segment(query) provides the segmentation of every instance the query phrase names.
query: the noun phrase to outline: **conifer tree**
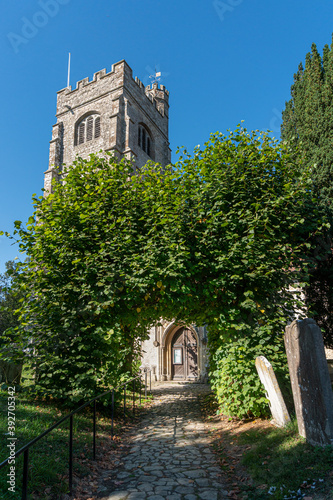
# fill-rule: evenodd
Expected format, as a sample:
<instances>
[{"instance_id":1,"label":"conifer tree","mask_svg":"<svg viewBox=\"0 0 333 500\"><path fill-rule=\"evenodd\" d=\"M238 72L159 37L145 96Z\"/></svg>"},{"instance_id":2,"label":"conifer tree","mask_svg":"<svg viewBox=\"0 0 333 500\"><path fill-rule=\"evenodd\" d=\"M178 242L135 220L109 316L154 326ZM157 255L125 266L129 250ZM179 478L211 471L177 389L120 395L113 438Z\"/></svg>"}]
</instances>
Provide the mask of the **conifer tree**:
<instances>
[{"instance_id":1,"label":"conifer tree","mask_svg":"<svg viewBox=\"0 0 333 500\"><path fill-rule=\"evenodd\" d=\"M314 190L319 194L320 203L326 210L331 222L331 240L326 242L322 241L318 243L332 248L333 224L333 37L331 46L325 45L322 57L318 52L316 44L312 44L311 51L306 55L304 68L301 62L294 77L294 82L291 88L291 99L287 101L282 116L281 137L284 141L299 146L298 150L306 157L305 165L311 169ZM318 262L317 268L313 271L307 293L307 303L310 308L310 314L315 314L316 319L324 332L324 339L327 346L333 347L333 320L331 312L333 308L333 259L331 251L327 258Z\"/></svg>"},{"instance_id":2,"label":"conifer tree","mask_svg":"<svg viewBox=\"0 0 333 500\"><path fill-rule=\"evenodd\" d=\"M305 68L300 64L297 72L294 76L294 82L291 88L291 99L286 102L285 109L282 114L281 138L286 141L298 143L307 159L307 165L311 167L315 189L320 190L322 202L332 213L333 195L333 41L330 47L325 45L322 58L315 44L312 44L311 52L306 55Z\"/></svg>"}]
</instances>

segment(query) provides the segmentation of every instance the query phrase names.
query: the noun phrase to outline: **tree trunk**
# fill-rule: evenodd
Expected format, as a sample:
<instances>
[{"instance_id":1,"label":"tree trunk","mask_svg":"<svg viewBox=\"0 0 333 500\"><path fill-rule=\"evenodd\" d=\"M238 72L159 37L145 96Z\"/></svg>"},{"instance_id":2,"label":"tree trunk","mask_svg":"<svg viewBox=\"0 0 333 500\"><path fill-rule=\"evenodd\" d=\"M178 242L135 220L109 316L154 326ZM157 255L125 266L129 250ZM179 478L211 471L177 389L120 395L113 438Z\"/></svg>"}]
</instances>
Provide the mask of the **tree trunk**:
<instances>
[{"instance_id":1,"label":"tree trunk","mask_svg":"<svg viewBox=\"0 0 333 500\"><path fill-rule=\"evenodd\" d=\"M4 361L0 361L0 381L1 383L5 383L8 385L13 384L17 385L20 383L23 365L22 364L18 364L8 363Z\"/></svg>"}]
</instances>

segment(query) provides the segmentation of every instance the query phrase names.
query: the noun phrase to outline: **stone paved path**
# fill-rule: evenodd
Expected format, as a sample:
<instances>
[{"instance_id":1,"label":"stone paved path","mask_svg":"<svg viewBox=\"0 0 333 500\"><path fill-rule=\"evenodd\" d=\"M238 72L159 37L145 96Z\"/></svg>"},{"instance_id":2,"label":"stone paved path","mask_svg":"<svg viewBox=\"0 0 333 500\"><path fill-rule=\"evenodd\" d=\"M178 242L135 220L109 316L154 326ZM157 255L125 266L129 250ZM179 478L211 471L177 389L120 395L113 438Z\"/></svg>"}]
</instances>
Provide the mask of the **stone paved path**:
<instances>
[{"instance_id":1,"label":"stone paved path","mask_svg":"<svg viewBox=\"0 0 333 500\"><path fill-rule=\"evenodd\" d=\"M105 500L137 500L141 499L158 500L219 500L229 498L220 477L220 469L216 463L209 440L209 424L202 422L197 394L209 391L209 386L202 384L178 384L165 382L153 385L154 403L128 439L127 454L122 457L115 469L104 473L99 495Z\"/></svg>"}]
</instances>

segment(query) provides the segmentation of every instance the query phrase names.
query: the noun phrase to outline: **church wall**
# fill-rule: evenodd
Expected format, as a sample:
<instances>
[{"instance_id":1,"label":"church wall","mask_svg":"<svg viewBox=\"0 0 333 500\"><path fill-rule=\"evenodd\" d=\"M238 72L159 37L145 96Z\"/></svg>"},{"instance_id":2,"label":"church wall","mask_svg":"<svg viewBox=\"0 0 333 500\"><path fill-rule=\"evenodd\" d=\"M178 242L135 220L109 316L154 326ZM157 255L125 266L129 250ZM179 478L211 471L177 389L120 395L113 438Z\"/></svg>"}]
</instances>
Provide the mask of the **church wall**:
<instances>
[{"instance_id":1,"label":"church wall","mask_svg":"<svg viewBox=\"0 0 333 500\"><path fill-rule=\"evenodd\" d=\"M156 332L158 327L154 325L149 331L149 339L148 339L142 343L142 351L141 349L142 357L142 361L141 365L144 367L153 369L153 379L160 380L159 376L159 350L154 343L154 341L156 345Z\"/></svg>"},{"instance_id":2,"label":"church wall","mask_svg":"<svg viewBox=\"0 0 333 500\"><path fill-rule=\"evenodd\" d=\"M156 326L150 329L149 334L149 339L142 343L142 361L141 366L152 369L153 373L153 380L157 380L161 381L172 380L171 365L171 359L172 353L171 348L171 344L173 336L180 326L172 322L161 320L161 326ZM208 369L209 351L207 345L207 333L205 327L197 327L194 325L189 325L190 329L196 333L198 354L198 374L197 381L204 382L208 380Z\"/></svg>"},{"instance_id":3,"label":"church wall","mask_svg":"<svg viewBox=\"0 0 333 500\"><path fill-rule=\"evenodd\" d=\"M141 81L132 77L132 71L125 61L121 61L113 65L111 72L107 73L105 69L95 73L91 82L86 78L78 82L75 89L69 87L59 91L57 97L57 122L54 126L50 146L49 168L45 174L45 191L50 192L52 178L58 178L52 167L64 164L70 166L77 156L87 159L91 153L97 153L101 150L114 152L118 157L124 156L130 159L134 159L137 167L141 167L151 159L165 166L171 161L171 153L168 140L168 114L169 106L168 102L169 94L163 85L159 87L157 83L150 86L144 87ZM101 137L76 145L75 136L75 125L86 115L93 112L99 114L101 122ZM141 122L151 134L153 154L151 158L138 146L138 127Z\"/></svg>"}]
</instances>

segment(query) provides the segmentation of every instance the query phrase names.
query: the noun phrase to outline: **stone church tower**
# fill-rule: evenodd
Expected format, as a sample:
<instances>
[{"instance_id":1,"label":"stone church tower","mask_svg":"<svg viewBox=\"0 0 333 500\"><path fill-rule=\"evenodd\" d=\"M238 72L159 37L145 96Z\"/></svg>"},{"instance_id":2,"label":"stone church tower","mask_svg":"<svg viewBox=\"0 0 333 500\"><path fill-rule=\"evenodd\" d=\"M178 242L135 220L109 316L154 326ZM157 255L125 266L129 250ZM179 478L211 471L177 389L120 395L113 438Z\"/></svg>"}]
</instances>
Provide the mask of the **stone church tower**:
<instances>
[{"instance_id":1,"label":"stone church tower","mask_svg":"<svg viewBox=\"0 0 333 500\"><path fill-rule=\"evenodd\" d=\"M57 178L57 171L54 167L61 167L62 163L70 166L77 156L87 159L90 153L95 153L101 150L113 152L119 157L124 156L129 159L135 159L136 166L141 167L150 159L165 166L170 163L171 159L168 137L169 93L162 84L159 88L158 82L144 88L141 80L132 78L132 70L124 60L113 65L112 70L107 74L105 69L96 73L90 82L88 77L78 82L75 89L68 87L59 91L57 95L57 123L53 126L52 139L50 143L49 168L45 173L44 188L48 193L51 189L52 180Z\"/></svg>"},{"instance_id":2,"label":"stone church tower","mask_svg":"<svg viewBox=\"0 0 333 500\"><path fill-rule=\"evenodd\" d=\"M53 128L50 144L49 167L45 173L44 184L45 194L52 191L52 181L57 181L63 164L70 166L77 157L88 158L90 153L97 153L102 150L112 152L117 156L133 159L138 168L146 164L149 159L159 163L164 167L171 162L171 154L168 137L169 101L169 93L164 86L157 83L145 87L137 77L133 80L132 71L127 62L123 60L113 65L109 73L104 69L96 73L90 82L88 77L78 82L75 89L68 87L59 91L57 97L57 121ZM193 325L180 326L173 323L162 321L162 326L153 327L149 333L149 339L142 344L142 365L152 368L156 380L204 380L207 376L207 340L205 327L198 328Z\"/></svg>"}]
</instances>

